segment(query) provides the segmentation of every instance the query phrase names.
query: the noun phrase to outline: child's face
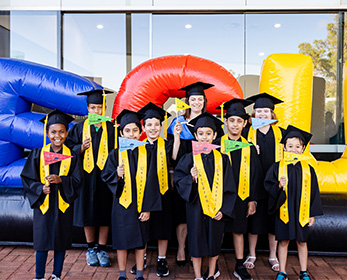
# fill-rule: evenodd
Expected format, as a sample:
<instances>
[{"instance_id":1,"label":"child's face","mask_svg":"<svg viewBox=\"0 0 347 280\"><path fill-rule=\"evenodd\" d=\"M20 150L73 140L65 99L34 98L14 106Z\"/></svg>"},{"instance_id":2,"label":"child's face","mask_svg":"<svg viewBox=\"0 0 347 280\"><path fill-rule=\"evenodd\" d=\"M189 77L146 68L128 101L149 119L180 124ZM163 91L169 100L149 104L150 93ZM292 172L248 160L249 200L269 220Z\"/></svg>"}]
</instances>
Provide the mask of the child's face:
<instances>
[{"instance_id":1,"label":"child's face","mask_svg":"<svg viewBox=\"0 0 347 280\"><path fill-rule=\"evenodd\" d=\"M269 108L256 108L255 111L255 118L266 119L272 119L271 109Z\"/></svg>"},{"instance_id":2,"label":"child's face","mask_svg":"<svg viewBox=\"0 0 347 280\"><path fill-rule=\"evenodd\" d=\"M288 138L286 141L284 149L285 151L297 154L301 154L304 150L304 145L303 147L302 143L299 138Z\"/></svg>"},{"instance_id":3,"label":"child's face","mask_svg":"<svg viewBox=\"0 0 347 280\"><path fill-rule=\"evenodd\" d=\"M189 104L187 105L191 106L191 111L197 113L201 113L203 109L204 105L204 96L202 95L193 95L189 97L188 102Z\"/></svg>"},{"instance_id":4,"label":"child's face","mask_svg":"<svg viewBox=\"0 0 347 280\"><path fill-rule=\"evenodd\" d=\"M228 130L229 133L234 136L240 136L243 129L246 126L247 122L247 121L240 117L236 116L230 116L227 120L226 118L226 123Z\"/></svg>"},{"instance_id":5,"label":"child's face","mask_svg":"<svg viewBox=\"0 0 347 280\"><path fill-rule=\"evenodd\" d=\"M135 140L139 140L141 135L140 128L134 123L130 123L124 126L124 127L120 133L122 137Z\"/></svg>"},{"instance_id":6,"label":"child's face","mask_svg":"<svg viewBox=\"0 0 347 280\"><path fill-rule=\"evenodd\" d=\"M98 114L98 115L102 115L102 106L104 105L100 104L88 104L87 108L89 113Z\"/></svg>"},{"instance_id":7,"label":"child's face","mask_svg":"<svg viewBox=\"0 0 347 280\"><path fill-rule=\"evenodd\" d=\"M161 131L162 126L160 120L156 118L149 118L144 121L143 130L145 133L146 131L147 138L151 140L155 140L158 139Z\"/></svg>"},{"instance_id":8,"label":"child's face","mask_svg":"<svg viewBox=\"0 0 347 280\"><path fill-rule=\"evenodd\" d=\"M61 147L65 141L66 138L68 134L68 132L66 129L65 125L57 123L58 124L54 124L50 125L47 131L47 136L50 140L52 145L56 147L57 148Z\"/></svg>"},{"instance_id":9,"label":"child's face","mask_svg":"<svg viewBox=\"0 0 347 280\"><path fill-rule=\"evenodd\" d=\"M206 142L210 144L211 144L216 137L217 135L217 133L213 131L213 129L209 127L199 127L195 133L195 138L196 138L198 142Z\"/></svg>"}]
</instances>

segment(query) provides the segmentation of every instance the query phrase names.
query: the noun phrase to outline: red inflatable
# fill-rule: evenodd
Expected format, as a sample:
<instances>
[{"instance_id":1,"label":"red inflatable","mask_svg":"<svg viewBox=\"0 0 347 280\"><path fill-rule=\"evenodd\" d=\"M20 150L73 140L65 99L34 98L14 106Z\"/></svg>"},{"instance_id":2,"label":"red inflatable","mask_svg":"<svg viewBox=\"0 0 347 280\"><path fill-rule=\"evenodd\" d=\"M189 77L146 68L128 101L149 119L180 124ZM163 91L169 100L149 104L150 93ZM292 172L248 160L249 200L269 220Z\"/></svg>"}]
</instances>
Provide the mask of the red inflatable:
<instances>
[{"instance_id":1,"label":"red inflatable","mask_svg":"<svg viewBox=\"0 0 347 280\"><path fill-rule=\"evenodd\" d=\"M141 64L128 73L123 81L114 103L112 117L114 118L120 113L122 109L127 109L137 111L147 104L149 101L161 107L169 97L176 97L181 98L185 96L185 92L178 89L198 81L214 84L215 86L205 91L208 100L207 107L208 112L213 113L220 113L220 111L215 109L220 104L233 98L243 98L243 93L239 84L230 72L221 66L209 60L189 55L174 55L161 57L149 60Z\"/></svg>"}]
</instances>

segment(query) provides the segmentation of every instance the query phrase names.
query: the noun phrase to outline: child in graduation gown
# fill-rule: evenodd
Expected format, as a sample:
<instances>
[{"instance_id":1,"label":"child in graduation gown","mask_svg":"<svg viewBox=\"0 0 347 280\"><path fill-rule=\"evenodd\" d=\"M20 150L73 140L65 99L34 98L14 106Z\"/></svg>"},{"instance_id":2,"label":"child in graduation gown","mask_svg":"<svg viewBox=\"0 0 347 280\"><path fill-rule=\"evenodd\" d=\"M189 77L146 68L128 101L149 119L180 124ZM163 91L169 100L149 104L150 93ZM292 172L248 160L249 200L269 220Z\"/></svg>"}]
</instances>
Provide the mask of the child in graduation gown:
<instances>
[{"instance_id":1,"label":"child in graduation gown","mask_svg":"<svg viewBox=\"0 0 347 280\"><path fill-rule=\"evenodd\" d=\"M188 244L189 252L192 258L195 276L196 279L201 279L201 269L202 257L209 256L209 272L208 279L214 279L215 266L220 252L225 223L225 216L231 216L233 211L236 197L236 189L232 172L228 157L215 150L205 153L199 154L194 157L192 153L187 154L180 159L174 171L174 181L178 191L181 196L186 202L188 233ZM210 114L205 112L189 122L194 126L194 135L199 142L206 142L210 144L217 136L217 131L222 134L221 126L222 122ZM206 186L208 195L219 197L216 199L210 198L206 200L204 192Z\"/></svg>"},{"instance_id":2,"label":"child in graduation gown","mask_svg":"<svg viewBox=\"0 0 347 280\"><path fill-rule=\"evenodd\" d=\"M251 232L254 234L260 234L264 220L260 217L255 218L257 201L266 195L263 185L263 173L261 169L261 165L256 148L252 145L226 153L226 147L225 141L232 140L249 144L247 140L241 135L243 129L246 125L249 117L244 108L253 102L241 99L235 98L223 104L226 111L225 122L227 127L228 133L216 141L215 144L221 145L221 152L227 154L230 160L231 165L238 193L234 210L234 218L226 223L226 232L232 232L235 251L236 262L234 274L239 280L247 280L252 279L244 265L244 234Z\"/></svg>"},{"instance_id":3,"label":"child in graduation gown","mask_svg":"<svg viewBox=\"0 0 347 280\"><path fill-rule=\"evenodd\" d=\"M77 196L81 181L81 169L78 157L76 153L65 146L64 142L68 132L68 125L73 119L73 118L57 109L48 114L46 128L45 132L51 143L40 149L33 149L30 153L21 174L22 181L25 194L34 210L33 229L33 242L36 253L36 279L44 279L48 250L54 250L54 259L53 272L51 279L59 280L61 276L65 254L65 250L71 248L74 200ZM72 156L72 158L68 158L45 166L44 151L65 155ZM46 118L44 118L40 121L44 122Z\"/></svg>"},{"instance_id":4,"label":"child in graduation gown","mask_svg":"<svg viewBox=\"0 0 347 280\"><path fill-rule=\"evenodd\" d=\"M138 112L143 115L143 123L142 130L146 133L148 144L145 145L145 149L147 158L147 171L146 184L158 190L161 194L161 199L162 211L152 211L149 223L150 240L158 240L158 251L157 272L157 276L164 277L169 275L169 271L166 258L167 249L168 245L168 241L171 237L172 229L172 210L173 206L172 199L172 189L170 185L169 174L169 168L172 162L172 142L164 140L160 135L165 115L166 113L169 118L170 114L165 112L163 109L150 102Z\"/></svg>"},{"instance_id":5,"label":"child in graduation gown","mask_svg":"<svg viewBox=\"0 0 347 280\"><path fill-rule=\"evenodd\" d=\"M146 158L141 158L141 151L147 147L142 146L141 147L127 150L121 152L117 149L113 150L109 155L106 164L102 173L102 178L107 184L114 195L112 213L112 232L113 248L117 250L117 256L120 275L119 280L126 280L127 249L135 249L136 263L137 268L136 275L137 280L143 279L144 260L145 246L149 238L149 227L150 211L161 211L161 200L159 190L151 185L139 184L136 179L139 172L139 167L145 160L149 166ZM140 122L141 114L124 109L117 117L121 137L127 138L135 140L139 140L142 131ZM130 194L130 199L127 197L126 193ZM118 157L121 153L121 158Z\"/></svg>"},{"instance_id":6,"label":"child in graduation gown","mask_svg":"<svg viewBox=\"0 0 347 280\"><path fill-rule=\"evenodd\" d=\"M66 145L81 155L84 180L80 195L76 200L74 218L74 225L80 227L84 227L84 230L88 247L86 254L86 261L88 265L93 266L100 265L106 267L110 265L109 257L106 251L106 247L109 229L111 222L112 200L112 194L105 183L101 180L101 172L107 159L108 154L114 147L114 127L110 121L89 125L87 119L82 122L78 123L72 127L66 141ZM87 106L88 112L93 114L102 115L105 106L103 94L111 93L110 91L102 90L94 90L87 92L77 94L87 96ZM98 231L98 244L95 243L96 228Z\"/></svg>"},{"instance_id":7,"label":"child in graduation gown","mask_svg":"<svg viewBox=\"0 0 347 280\"><path fill-rule=\"evenodd\" d=\"M283 155L283 146L280 142L283 134L285 130L278 126L275 121L274 123L258 128L260 129L253 130L253 126L246 127L243 132L243 136L250 142L256 145L265 177L267 171L273 163L282 159ZM263 199L258 200L256 216L264 217L262 227L266 232L261 233L268 233L269 247L269 260L272 270L279 271L279 263L276 255L277 251L277 242L275 239L275 216L268 214L268 193L267 196ZM283 101L273 96L266 93L260 93L246 99L254 103L251 117L268 120L277 120L276 114L274 112L275 105L283 102ZM245 263L245 266L249 269L255 268L256 254L256 247L258 236L249 232L248 238L249 244L249 254Z\"/></svg>"},{"instance_id":8,"label":"child in graduation gown","mask_svg":"<svg viewBox=\"0 0 347 280\"><path fill-rule=\"evenodd\" d=\"M309 228L315 223L315 216L323 215L318 183L315 171L306 161L299 161L292 164L286 165L283 159L273 164L269 169L266 175L265 182L265 187L270 196L269 201L269 213L276 213L275 226L275 234L278 241L278 254L280 270L275 279L280 280L287 279L286 266L289 241L294 239L297 245L300 267L300 272L299 279L305 280L309 280L310 278L307 272L308 254L307 243ZM293 126L289 125L282 138L281 142L284 146L284 151L298 154L302 154L312 135Z\"/></svg>"}]
</instances>

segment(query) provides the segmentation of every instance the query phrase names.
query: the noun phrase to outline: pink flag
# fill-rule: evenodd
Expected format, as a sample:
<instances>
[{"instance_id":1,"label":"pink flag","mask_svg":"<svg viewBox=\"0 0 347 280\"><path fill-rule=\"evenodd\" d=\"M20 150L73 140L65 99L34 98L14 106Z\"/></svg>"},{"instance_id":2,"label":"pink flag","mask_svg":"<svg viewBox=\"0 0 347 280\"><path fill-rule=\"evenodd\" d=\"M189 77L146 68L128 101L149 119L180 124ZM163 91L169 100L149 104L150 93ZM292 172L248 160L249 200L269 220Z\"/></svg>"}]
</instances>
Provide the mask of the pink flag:
<instances>
[{"instance_id":1,"label":"pink flag","mask_svg":"<svg viewBox=\"0 0 347 280\"><path fill-rule=\"evenodd\" d=\"M196 155L201 153L213 151L211 150L219 148L222 146L206 143L207 142L202 142L192 141L192 145L193 155Z\"/></svg>"},{"instance_id":2,"label":"pink flag","mask_svg":"<svg viewBox=\"0 0 347 280\"><path fill-rule=\"evenodd\" d=\"M63 160L69 158L73 157L72 156L66 155L50 152L44 151L44 157L45 165L49 165Z\"/></svg>"}]
</instances>

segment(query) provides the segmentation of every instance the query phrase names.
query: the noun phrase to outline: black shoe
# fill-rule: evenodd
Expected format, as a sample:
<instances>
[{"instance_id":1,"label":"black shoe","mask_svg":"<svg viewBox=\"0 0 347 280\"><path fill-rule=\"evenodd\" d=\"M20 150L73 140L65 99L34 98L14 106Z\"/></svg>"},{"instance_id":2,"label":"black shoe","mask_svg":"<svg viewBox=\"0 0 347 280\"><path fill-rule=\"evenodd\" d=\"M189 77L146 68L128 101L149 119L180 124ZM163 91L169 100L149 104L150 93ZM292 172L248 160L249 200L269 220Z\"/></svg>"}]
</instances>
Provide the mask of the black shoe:
<instances>
[{"instance_id":1,"label":"black shoe","mask_svg":"<svg viewBox=\"0 0 347 280\"><path fill-rule=\"evenodd\" d=\"M186 260L177 260L176 258L176 264L181 267L185 266L186 262Z\"/></svg>"},{"instance_id":2,"label":"black shoe","mask_svg":"<svg viewBox=\"0 0 347 280\"><path fill-rule=\"evenodd\" d=\"M164 277L169 275L169 271L166 259L159 259L157 262L157 276L160 277Z\"/></svg>"},{"instance_id":3,"label":"black shoe","mask_svg":"<svg viewBox=\"0 0 347 280\"><path fill-rule=\"evenodd\" d=\"M218 261L217 259L215 270L214 277L213 275L214 279L215 279L219 277L220 275L220 273L218 265ZM208 277L209 273L209 269L207 267L207 271L203 274L203 279L209 279Z\"/></svg>"},{"instance_id":4,"label":"black shoe","mask_svg":"<svg viewBox=\"0 0 347 280\"><path fill-rule=\"evenodd\" d=\"M128 278L123 277L119 277L118 280L128 280Z\"/></svg>"},{"instance_id":5,"label":"black shoe","mask_svg":"<svg viewBox=\"0 0 347 280\"><path fill-rule=\"evenodd\" d=\"M144 280L144 277L137 277L139 278L135 278L135 280Z\"/></svg>"},{"instance_id":6,"label":"black shoe","mask_svg":"<svg viewBox=\"0 0 347 280\"><path fill-rule=\"evenodd\" d=\"M245 266L243 265L239 265L241 266L236 266L233 275L240 280L253 280L251 276L248 272Z\"/></svg>"},{"instance_id":7,"label":"black shoe","mask_svg":"<svg viewBox=\"0 0 347 280\"><path fill-rule=\"evenodd\" d=\"M135 263L134 266L131 268L130 273L132 274L136 274L137 268ZM144 261L144 269L147 268L147 263L145 258Z\"/></svg>"}]
</instances>

